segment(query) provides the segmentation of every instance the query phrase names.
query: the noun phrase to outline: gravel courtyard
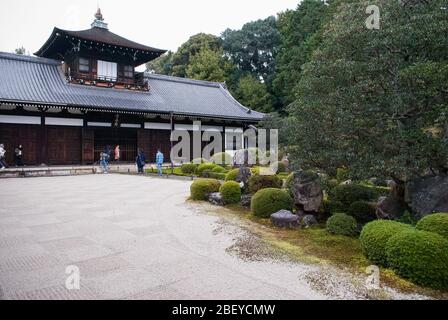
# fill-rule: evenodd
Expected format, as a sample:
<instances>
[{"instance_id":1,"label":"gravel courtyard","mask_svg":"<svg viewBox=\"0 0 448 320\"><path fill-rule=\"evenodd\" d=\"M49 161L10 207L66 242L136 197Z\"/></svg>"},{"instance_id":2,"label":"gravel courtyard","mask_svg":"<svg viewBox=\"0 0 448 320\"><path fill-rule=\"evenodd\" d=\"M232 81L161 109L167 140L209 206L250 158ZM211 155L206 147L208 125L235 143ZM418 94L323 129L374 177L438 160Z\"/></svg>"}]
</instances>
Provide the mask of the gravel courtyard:
<instances>
[{"instance_id":1,"label":"gravel courtyard","mask_svg":"<svg viewBox=\"0 0 448 320\"><path fill-rule=\"evenodd\" d=\"M227 249L232 246L243 231L234 226L223 226L218 217L198 211L197 206L187 202L191 182L124 175L90 175L84 176L40 178L0 179L0 299L307 299L326 298L310 288L305 280L299 280L298 276L305 271L312 271L311 267L288 263L283 261L248 261L230 253ZM70 290L66 289L66 268L73 265L80 269L80 290Z\"/></svg>"}]
</instances>

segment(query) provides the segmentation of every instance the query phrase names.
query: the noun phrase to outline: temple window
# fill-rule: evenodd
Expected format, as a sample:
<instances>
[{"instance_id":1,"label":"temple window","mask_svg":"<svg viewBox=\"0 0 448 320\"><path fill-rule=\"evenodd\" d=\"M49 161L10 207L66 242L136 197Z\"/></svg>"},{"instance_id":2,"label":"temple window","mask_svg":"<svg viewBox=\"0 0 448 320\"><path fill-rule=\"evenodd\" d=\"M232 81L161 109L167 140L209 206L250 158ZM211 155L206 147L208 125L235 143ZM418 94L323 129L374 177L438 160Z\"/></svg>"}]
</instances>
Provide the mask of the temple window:
<instances>
[{"instance_id":1,"label":"temple window","mask_svg":"<svg viewBox=\"0 0 448 320\"><path fill-rule=\"evenodd\" d=\"M129 78L133 78L134 76L134 70L132 66L129 66L125 65L124 68L124 77Z\"/></svg>"},{"instance_id":2,"label":"temple window","mask_svg":"<svg viewBox=\"0 0 448 320\"><path fill-rule=\"evenodd\" d=\"M106 80L115 81L116 81L117 77L117 63L98 60L98 78Z\"/></svg>"},{"instance_id":3,"label":"temple window","mask_svg":"<svg viewBox=\"0 0 448 320\"><path fill-rule=\"evenodd\" d=\"M79 58L79 71L82 72L86 73L90 72L90 66L89 59L83 58Z\"/></svg>"}]
</instances>

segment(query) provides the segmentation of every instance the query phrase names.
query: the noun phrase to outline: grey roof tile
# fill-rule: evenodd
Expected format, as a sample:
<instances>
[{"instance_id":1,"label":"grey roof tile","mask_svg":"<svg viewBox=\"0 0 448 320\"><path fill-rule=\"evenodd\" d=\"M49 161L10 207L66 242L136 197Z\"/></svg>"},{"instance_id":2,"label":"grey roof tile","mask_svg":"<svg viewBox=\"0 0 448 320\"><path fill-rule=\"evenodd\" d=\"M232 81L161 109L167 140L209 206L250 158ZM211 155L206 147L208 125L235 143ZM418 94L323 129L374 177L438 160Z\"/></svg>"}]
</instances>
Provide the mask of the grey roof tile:
<instances>
[{"instance_id":1,"label":"grey roof tile","mask_svg":"<svg viewBox=\"0 0 448 320\"><path fill-rule=\"evenodd\" d=\"M92 87L67 83L62 73L59 61L50 59L18 55L0 52L0 100L28 103L39 103L69 106L81 106L93 108L145 112L173 113L184 115L201 116L252 121L260 121L265 114L250 110L236 101L222 84L218 83L151 74L146 74L151 88L149 92L138 92L116 89Z\"/></svg>"}]
</instances>

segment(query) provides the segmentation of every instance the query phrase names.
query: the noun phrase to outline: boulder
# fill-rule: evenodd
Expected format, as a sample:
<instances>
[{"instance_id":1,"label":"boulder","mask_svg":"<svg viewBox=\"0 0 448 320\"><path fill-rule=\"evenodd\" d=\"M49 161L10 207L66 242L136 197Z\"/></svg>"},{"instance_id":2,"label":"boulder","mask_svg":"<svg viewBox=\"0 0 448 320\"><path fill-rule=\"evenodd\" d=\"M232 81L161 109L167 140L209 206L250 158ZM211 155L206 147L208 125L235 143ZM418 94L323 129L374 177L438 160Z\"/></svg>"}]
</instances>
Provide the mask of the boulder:
<instances>
[{"instance_id":1,"label":"boulder","mask_svg":"<svg viewBox=\"0 0 448 320\"><path fill-rule=\"evenodd\" d=\"M322 205L323 203L323 191L319 180L319 176L316 174L304 171L299 171L293 173L293 180L291 190L292 194L294 198L294 203L297 209L305 212L317 213Z\"/></svg>"},{"instance_id":2,"label":"boulder","mask_svg":"<svg viewBox=\"0 0 448 320\"><path fill-rule=\"evenodd\" d=\"M423 217L430 214L438 212L448 212L448 176L429 176L420 178L407 183L405 189L405 201L415 214L419 217Z\"/></svg>"},{"instance_id":3,"label":"boulder","mask_svg":"<svg viewBox=\"0 0 448 320\"><path fill-rule=\"evenodd\" d=\"M308 215L303 216L302 221L302 226L306 227L304 228L309 228L314 226L318 224L318 222L315 216L316 215L312 215L308 214Z\"/></svg>"},{"instance_id":4,"label":"boulder","mask_svg":"<svg viewBox=\"0 0 448 320\"><path fill-rule=\"evenodd\" d=\"M385 219L394 220L398 219L405 213L406 207L404 203L398 199L392 196L387 197L380 197L377 204L376 209L376 214L377 218L381 219Z\"/></svg>"},{"instance_id":5,"label":"boulder","mask_svg":"<svg viewBox=\"0 0 448 320\"><path fill-rule=\"evenodd\" d=\"M271 220L274 226L285 228L299 228L300 226L300 220L299 216L295 215L290 211L286 210L281 210L271 215Z\"/></svg>"},{"instance_id":6,"label":"boulder","mask_svg":"<svg viewBox=\"0 0 448 320\"><path fill-rule=\"evenodd\" d=\"M222 196L221 193L217 192L209 194L208 199L209 202L215 205L222 206L224 206L224 201Z\"/></svg>"},{"instance_id":7,"label":"boulder","mask_svg":"<svg viewBox=\"0 0 448 320\"><path fill-rule=\"evenodd\" d=\"M243 192L247 190L248 186L249 180L252 174L250 168L246 167L241 167L236 177L236 181L242 183L242 190Z\"/></svg>"},{"instance_id":8,"label":"boulder","mask_svg":"<svg viewBox=\"0 0 448 320\"><path fill-rule=\"evenodd\" d=\"M245 207L250 208L251 204L251 202L252 196L250 195L242 195L240 205L241 203L241 206Z\"/></svg>"}]
</instances>

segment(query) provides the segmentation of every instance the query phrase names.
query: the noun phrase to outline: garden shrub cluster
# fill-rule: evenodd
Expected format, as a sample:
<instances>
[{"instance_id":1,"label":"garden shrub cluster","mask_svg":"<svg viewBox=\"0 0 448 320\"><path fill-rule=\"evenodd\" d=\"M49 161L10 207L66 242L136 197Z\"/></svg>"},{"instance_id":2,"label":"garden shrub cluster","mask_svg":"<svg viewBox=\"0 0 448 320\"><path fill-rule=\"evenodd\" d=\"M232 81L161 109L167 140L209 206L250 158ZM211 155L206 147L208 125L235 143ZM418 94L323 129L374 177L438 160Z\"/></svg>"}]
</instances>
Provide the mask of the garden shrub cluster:
<instances>
[{"instance_id":1,"label":"garden shrub cluster","mask_svg":"<svg viewBox=\"0 0 448 320\"><path fill-rule=\"evenodd\" d=\"M374 207L372 205L365 201L357 201L352 203L349 207L347 211L348 214L356 219L357 222L364 224L372 221L376 219L376 211Z\"/></svg>"},{"instance_id":2,"label":"garden shrub cluster","mask_svg":"<svg viewBox=\"0 0 448 320\"><path fill-rule=\"evenodd\" d=\"M226 169L224 167L220 166L216 166L216 167L212 169L212 172L217 173L222 173L226 172Z\"/></svg>"},{"instance_id":3,"label":"garden shrub cluster","mask_svg":"<svg viewBox=\"0 0 448 320\"><path fill-rule=\"evenodd\" d=\"M190 188L191 198L192 200L196 200L200 201L203 200L207 200L207 195L211 193L218 192L221 186L220 182L218 180L214 179L196 179L192 184Z\"/></svg>"},{"instance_id":4,"label":"garden shrub cluster","mask_svg":"<svg viewBox=\"0 0 448 320\"><path fill-rule=\"evenodd\" d=\"M250 193L254 194L260 190L268 188L281 188L283 184L283 181L278 177L274 175L270 176L258 175L254 175L249 178L249 180L248 184Z\"/></svg>"},{"instance_id":5,"label":"garden shrub cluster","mask_svg":"<svg viewBox=\"0 0 448 320\"><path fill-rule=\"evenodd\" d=\"M258 217L265 218L269 218L271 214L275 213L283 209L288 210L292 210L292 200L288 193L283 190L274 188L267 188L258 191L252 198L251 205L251 209L253 214Z\"/></svg>"},{"instance_id":6,"label":"garden shrub cluster","mask_svg":"<svg viewBox=\"0 0 448 320\"><path fill-rule=\"evenodd\" d=\"M429 215L420 220L417 224L416 228L419 230L433 232L438 234L442 236L447 239L448 239L448 213L439 213L435 214Z\"/></svg>"},{"instance_id":7,"label":"garden shrub cluster","mask_svg":"<svg viewBox=\"0 0 448 320\"><path fill-rule=\"evenodd\" d=\"M241 188L240 184L234 181L228 181L223 184L220 188L219 192L220 192L223 198L225 204L234 204L240 202L241 198Z\"/></svg>"},{"instance_id":8,"label":"garden shrub cluster","mask_svg":"<svg viewBox=\"0 0 448 320\"><path fill-rule=\"evenodd\" d=\"M374 263L385 267L387 266L386 245L389 239L393 236L403 231L412 230L412 226L394 221L386 220L376 220L365 225L360 236L361 248L365 256Z\"/></svg>"},{"instance_id":9,"label":"garden shrub cluster","mask_svg":"<svg viewBox=\"0 0 448 320\"><path fill-rule=\"evenodd\" d=\"M364 186L356 184L350 184L346 185L341 185L337 186L330 191L330 199L334 201L340 201L344 206L349 207L353 203L359 201L368 201L374 199L376 199L377 195L375 191L371 188Z\"/></svg>"},{"instance_id":10,"label":"garden shrub cluster","mask_svg":"<svg viewBox=\"0 0 448 320\"><path fill-rule=\"evenodd\" d=\"M211 163L203 163L198 166L196 170L197 175L202 177L204 173L204 171L208 171L211 172L216 166L215 164Z\"/></svg>"},{"instance_id":11,"label":"garden shrub cluster","mask_svg":"<svg viewBox=\"0 0 448 320\"><path fill-rule=\"evenodd\" d=\"M237 176L239 172L239 169L234 169L230 171L229 171L226 176L225 181L236 181Z\"/></svg>"},{"instance_id":12,"label":"garden shrub cluster","mask_svg":"<svg viewBox=\"0 0 448 320\"><path fill-rule=\"evenodd\" d=\"M181 170L183 174L194 174L198 166L197 164L191 163L186 163L181 166Z\"/></svg>"},{"instance_id":13,"label":"garden shrub cluster","mask_svg":"<svg viewBox=\"0 0 448 320\"><path fill-rule=\"evenodd\" d=\"M353 217L348 215L344 213L336 213L330 217L327 221L326 227L328 231L332 234L336 235L351 236L355 236L358 234L357 227L357 222Z\"/></svg>"},{"instance_id":14,"label":"garden shrub cluster","mask_svg":"<svg viewBox=\"0 0 448 320\"><path fill-rule=\"evenodd\" d=\"M343 212L345 208L343 204L342 203L338 201L334 201L326 199L324 199L323 204L323 211L327 213L332 213Z\"/></svg>"},{"instance_id":15,"label":"garden shrub cluster","mask_svg":"<svg viewBox=\"0 0 448 320\"><path fill-rule=\"evenodd\" d=\"M392 268L397 274L417 284L437 289L444 289L448 288L448 240L436 233L412 229L398 233L388 240L386 247L386 254L388 266Z\"/></svg>"}]
</instances>

